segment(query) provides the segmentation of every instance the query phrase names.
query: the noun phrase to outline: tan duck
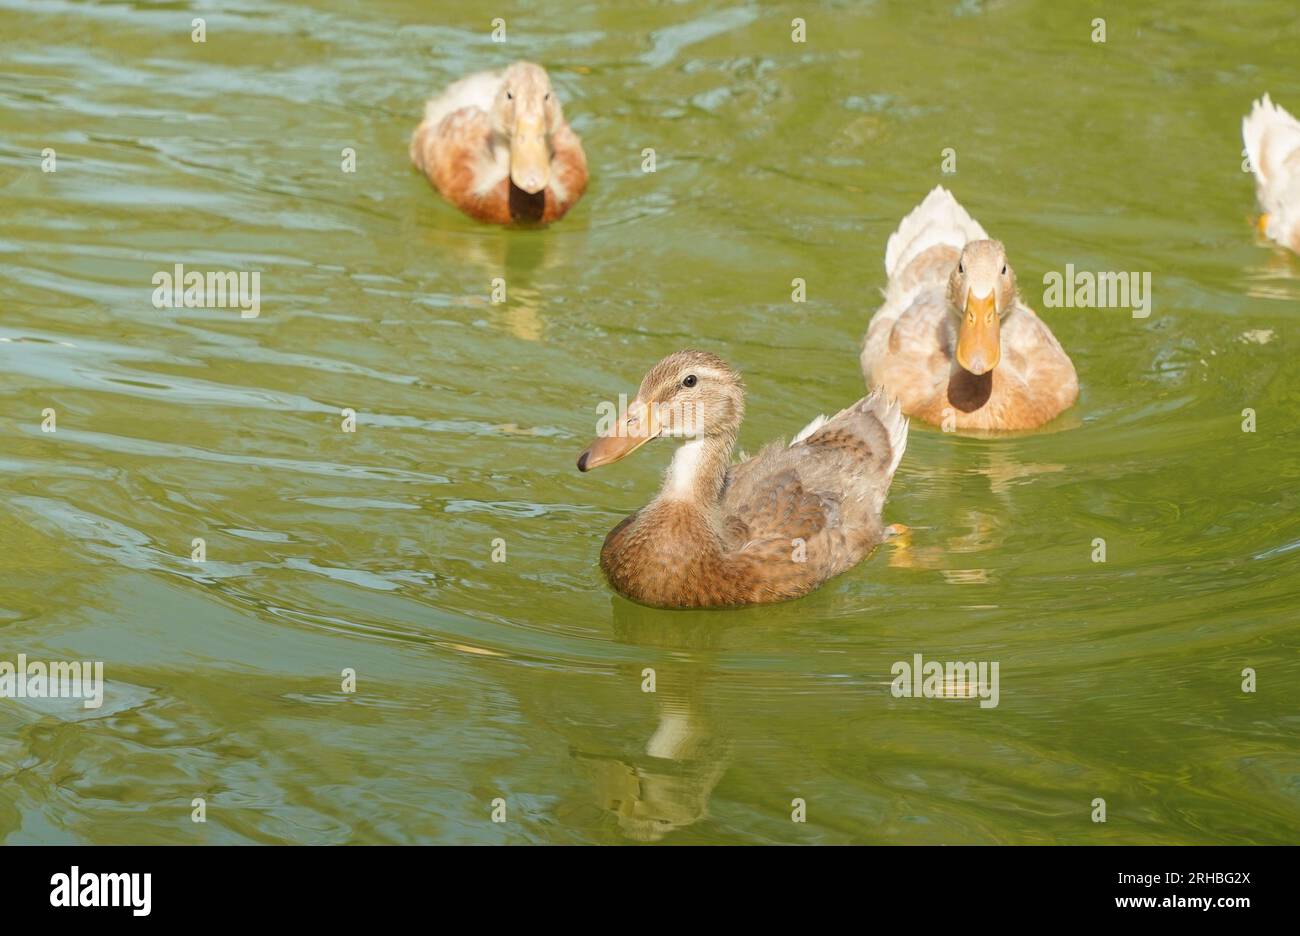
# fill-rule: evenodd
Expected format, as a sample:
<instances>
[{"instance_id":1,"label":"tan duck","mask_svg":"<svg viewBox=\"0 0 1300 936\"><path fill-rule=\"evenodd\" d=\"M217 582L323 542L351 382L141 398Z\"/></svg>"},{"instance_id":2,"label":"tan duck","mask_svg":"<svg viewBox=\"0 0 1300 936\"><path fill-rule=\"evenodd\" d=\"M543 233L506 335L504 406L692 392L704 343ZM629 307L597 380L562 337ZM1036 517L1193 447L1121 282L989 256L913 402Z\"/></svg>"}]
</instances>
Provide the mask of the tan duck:
<instances>
[{"instance_id":1,"label":"tan duck","mask_svg":"<svg viewBox=\"0 0 1300 936\"><path fill-rule=\"evenodd\" d=\"M521 61L500 72L480 72L459 80L427 102L424 118L410 139L410 159L445 199L473 218L491 223L549 223L562 217L584 193L588 180L586 158L579 138L565 121L561 105L545 70L536 64Z\"/></svg>"},{"instance_id":2,"label":"tan duck","mask_svg":"<svg viewBox=\"0 0 1300 936\"><path fill-rule=\"evenodd\" d=\"M1274 104L1266 93L1261 100L1255 101L1250 114L1243 119L1242 130L1243 140L1250 165L1255 177L1258 203L1263 213L1259 221L1260 231L1274 241L1300 254L1300 122L1283 108Z\"/></svg>"},{"instance_id":3,"label":"tan duck","mask_svg":"<svg viewBox=\"0 0 1300 936\"><path fill-rule=\"evenodd\" d=\"M888 279L885 301L869 324L860 361L869 387L880 387L900 401L904 413L949 430L1024 430L1041 426L1075 403L1079 388L1073 364L1049 329L1018 297L1015 277L1002 244L991 239L944 187L936 187L903 221L887 243L885 263Z\"/></svg>"},{"instance_id":4,"label":"tan duck","mask_svg":"<svg viewBox=\"0 0 1300 936\"><path fill-rule=\"evenodd\" d=\"M614 588L632 600L662 608L702 608L778 601L802 596L860 561L887 536L880 516L888 488L905 449L908 427L896 404L888 404L883 393L874 393L829 419L819 416L788 445L771 443L754 457L731 465L731 455L744 414L744 389L740 376L719 357L690 349L666 357L648 372L624 414L577 459L583 472L620 460L656 437L682 438L657 497L610 531L601 550L600 565Z\"/></svg>"}]
</instances>

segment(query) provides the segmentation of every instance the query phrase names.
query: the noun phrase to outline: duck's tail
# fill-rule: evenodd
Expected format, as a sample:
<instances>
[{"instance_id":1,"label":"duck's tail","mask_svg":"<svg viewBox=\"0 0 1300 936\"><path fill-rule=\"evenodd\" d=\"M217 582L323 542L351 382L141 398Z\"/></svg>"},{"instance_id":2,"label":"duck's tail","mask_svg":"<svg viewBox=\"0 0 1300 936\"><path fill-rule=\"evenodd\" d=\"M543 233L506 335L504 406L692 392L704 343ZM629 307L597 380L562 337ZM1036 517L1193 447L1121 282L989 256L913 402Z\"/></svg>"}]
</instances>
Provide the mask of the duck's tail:
<instances>
[{"instance_id":1,"label":"duck's tail","mask_svg":"<svg viewBox=\"0 0 1300 936\"><path fill-rule=\"evenodd\" d=\"M860 410L872 418L878 425L883 433L889 448L889 453L886 471L888 476L892 478L900 464L907 444L909 425L907 418L903 416L899 400L888 397L883 388L875 388L859 405Z\"/></svg>"},{"instance_id":2,"label":"duck's tail","mask_svg":"<svg viewBox=\"0 0 1300 936\"><path fill-rule=\"evenodd\" d=\"M888 240L885 259L887 275L892 280L905 270L911 261L933 246L946 244L960 251L969 241L988 238L985 231L944 187L938 185L927 194L924 200L905 217Z\"/></svg>"},{"instance_id":3,"label":"duck's tail","mask_svg":"<svg viewBox=\"0 0 1300 936\"><path fill-rule=\"evenodd\" d=\"M883 388L878 387L867 396L831 417L820 415L801 431L790 444L792 448L796 444L848 446L864 453L866 464L881 475L886 487L899 466L906 447L908 434L908 421L902 414L899 402L888 397Z\"/></svg>"},{"instance_id":4,"label":"duck's tail","mask_svg":"<svg viewBox=\"0 0 1300 936\"><path fill-rule=\"evenodd\" d=\"M1271 101L1270 96L1266 94L1253 103L1251 111L1242 121L1242 138L1251 167L1259 183L1263 185L1275 180L1281 172L1283 163L1290 154L1300 151L1300 121L1283 108Z\"/></svg>"}]
</instances>

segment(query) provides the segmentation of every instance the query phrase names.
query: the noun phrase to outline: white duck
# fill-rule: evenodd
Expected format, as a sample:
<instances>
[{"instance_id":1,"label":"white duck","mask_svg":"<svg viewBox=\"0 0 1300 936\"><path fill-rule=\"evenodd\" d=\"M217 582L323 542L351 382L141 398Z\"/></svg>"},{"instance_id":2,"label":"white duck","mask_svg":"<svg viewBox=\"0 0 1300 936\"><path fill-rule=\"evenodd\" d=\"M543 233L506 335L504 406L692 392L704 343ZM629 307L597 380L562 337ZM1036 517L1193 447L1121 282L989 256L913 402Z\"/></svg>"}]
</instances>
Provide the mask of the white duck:
<instances>
[{"instance_id":1,"label":"white duck","mask_svg":"<svg viewBox=\"0 0 1300 936\"><path fill-rule=\"evenodd\" d=\"M1242 135L1248 159L1256 181L1257 198L1263 214L1259 220L1260 231L1274 241L1300 254L1300 122L1266 94L1254 102L1250 113L1242 120Z\"/></svg>"}]
</instances>

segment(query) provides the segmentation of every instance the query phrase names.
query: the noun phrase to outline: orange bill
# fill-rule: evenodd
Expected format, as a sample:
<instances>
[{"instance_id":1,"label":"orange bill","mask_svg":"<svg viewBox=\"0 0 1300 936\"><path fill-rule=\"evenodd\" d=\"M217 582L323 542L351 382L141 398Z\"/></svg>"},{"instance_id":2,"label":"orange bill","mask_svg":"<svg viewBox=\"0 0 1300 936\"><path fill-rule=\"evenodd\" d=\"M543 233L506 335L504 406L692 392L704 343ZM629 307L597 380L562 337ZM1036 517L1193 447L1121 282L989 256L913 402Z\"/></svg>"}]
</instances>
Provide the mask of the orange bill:
<instances>
[{"instance_id":1,"label":"orange bill","mask_svg":"<svg viewBox=\"0 0 1300 936\"><path fill-rule=\"evenodd\" d=\"M980 375L992 370L1000 361L1000 322L993 292L978 298L969 293L960 327L956 351L957 362L970 373Z\"/></svg>"},{"instance_id":2,"label":"orange bill","mask_svg":"<svg viewBox=\"0 0 1300 936\"><path fill-rule=\"evenodd\" d=\"M517 120L511 141L510 164L510 176L515 186L532 195L542 191L550 180L550 157L543 120L539 117L528 117Z\"/></svg>"},{"instance_id":3,"label":"orange bill","mask_svg":"<svg viewBox=\"0 0 1300 936\"><path fill-rule=\"evenodd\" d=\"M629 405L626 413L610 433L596 438L577 460L577 468L584 472L622 459L656 437L658 430L651 409L638 400L633 400Z\"/></svg>"}]
</instances>

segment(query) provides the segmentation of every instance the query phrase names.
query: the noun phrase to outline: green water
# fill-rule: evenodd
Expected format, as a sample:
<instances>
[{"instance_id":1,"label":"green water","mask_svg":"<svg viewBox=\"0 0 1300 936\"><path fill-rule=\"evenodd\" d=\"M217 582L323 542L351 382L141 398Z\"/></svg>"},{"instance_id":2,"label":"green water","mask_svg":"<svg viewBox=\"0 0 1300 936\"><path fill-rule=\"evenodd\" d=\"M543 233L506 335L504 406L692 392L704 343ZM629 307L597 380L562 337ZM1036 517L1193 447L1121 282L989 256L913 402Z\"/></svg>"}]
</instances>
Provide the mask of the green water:
<instances>
[{"instance_id":1,"label":"green water","mask_svg":"<svg viewBox=\"0 0 1300 936\"><path fill-rule=\"evenodd\" d=\"M1300 110L1295 3L990 3L565 4L540 13L506 4L507 44L492 43L487 7L430 2L159 4L1 1L0 10L0 503L0 658L104 660L104 706L0 698L0 841L28 842L462 842L1275 843L1294 841L1299 820L1300 393L1296 380L1300 261L1255 240L1253 183L1241 170L1240 118L1261 92ZM883 245L900 217L941 182L1007 247L1023 288L1076 362L1082 398L1054 432L987 441L914 427L885 515L913 532L803 601L744 611L670 614L615 598L596 567L604 533L651 495L670 452L665 442L590 476L573 470L603 400L617 400L661 355L692 345L722 354L747 376L749 450L863 394L857 347L884 284ZM429 91L462 74L519 58L548 65L593 168L588 196L548 231L505 232L459 217L407 166L406 141ZM260 270L262 313L153 307L151 277L179 262L192 269ZM890 667L914 656L1000 663L1000 704L892 697ZM1042 309L1042 276L1065 267L1152 273L1153 311ZM790 42L792 17L806 18L808 42ZM1094 16L1107 17L1107 43L1090 41ZM207 18L207 42L190 41L192 17ZM493 278L506 279L508 302L490 303ZM793 278L807 281L807 303L790 302ZM357 411L356 433L341 432L342 408ZM206 799L207 823L190 821L194 798ZM356 150L356 173L341 172L342 148Z\"/></svg>"}]
</instances>

